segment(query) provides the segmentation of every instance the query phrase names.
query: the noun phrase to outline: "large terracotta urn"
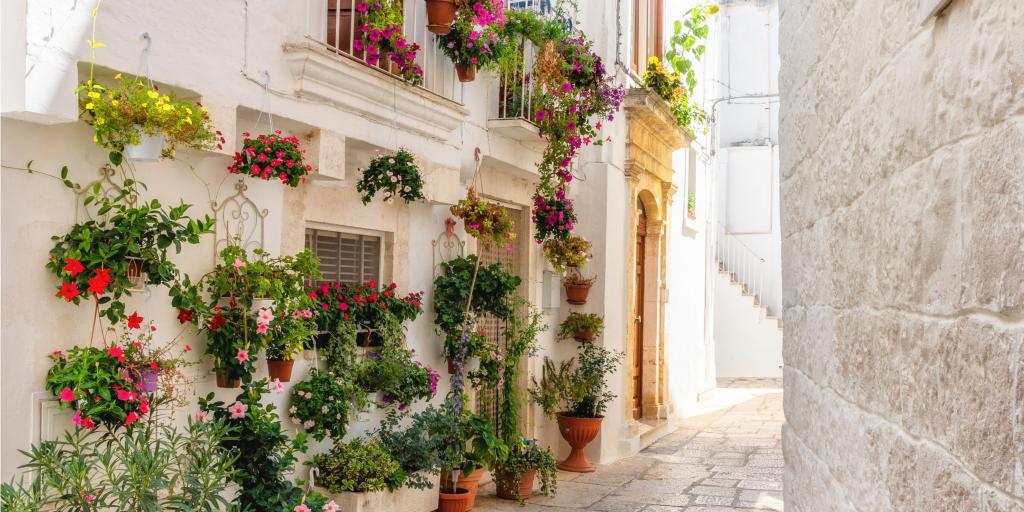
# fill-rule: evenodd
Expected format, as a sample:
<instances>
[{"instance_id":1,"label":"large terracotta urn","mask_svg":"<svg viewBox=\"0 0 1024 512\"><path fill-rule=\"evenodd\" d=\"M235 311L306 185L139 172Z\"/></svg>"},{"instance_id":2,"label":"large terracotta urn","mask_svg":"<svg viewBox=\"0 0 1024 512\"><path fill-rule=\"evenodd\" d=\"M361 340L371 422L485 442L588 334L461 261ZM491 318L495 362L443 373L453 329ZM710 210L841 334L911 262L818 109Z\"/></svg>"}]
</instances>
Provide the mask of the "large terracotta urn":
<instances>
[{"instance_id":1,"label":"large terracotta urn","mask_svg":"<svg viewBox=\"0 0 1024 512\"><path fill-rule=\"evenodd\" d=\"M566 471L583 473L592 472L596 469L586 458L584 451L585 447L598 436L603 417L591 418L566 416L560 413L557 418L560 432L563 438L568 442L572 449L567 459L557 464L558 469Z\"/></svg>"}]
</instances>

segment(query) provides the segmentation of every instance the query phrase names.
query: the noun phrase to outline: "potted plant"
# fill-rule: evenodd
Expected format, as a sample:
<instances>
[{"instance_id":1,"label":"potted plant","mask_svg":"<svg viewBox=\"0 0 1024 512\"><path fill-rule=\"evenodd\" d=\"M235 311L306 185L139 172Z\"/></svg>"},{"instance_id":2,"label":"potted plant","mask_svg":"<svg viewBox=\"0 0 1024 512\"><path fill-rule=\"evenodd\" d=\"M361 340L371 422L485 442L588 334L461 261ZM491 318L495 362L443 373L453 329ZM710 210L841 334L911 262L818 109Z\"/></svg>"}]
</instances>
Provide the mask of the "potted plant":
<instances>
[{"instance_id":1,"label":"potted plant","mask_svg":"<svg viewBox=\"0 0 1024 512\"><path fill-rule=\"evenodd\" d=\"M533 494L534 481L539 476L541 480L541 492L546 495L553 494L557 488L557 476L555 460L549 449L539 446L536 440L523 439L510 450L507 458L502 464L496 477L497 496L504 499L516 500L522 503Z\"/></svg>"},{"instance_id":2,"label":"potted plant","mask_svg":"<svg viewBox=\"0 0 1024 512\"><path fill-rule=\"evenodd\" d=\"M221 440L219 445L235 456L233 467L232 480L236 487L235 506L242 510L295 510L302 505L319 511L327 500L315 493L306 494L303 489L290 480L289 476L298 460L298 454L306 452L307 447L305 433L299 432L292 439L286 433L273 404L262 404L262 397L269 392L268 380L245 382L242 390L233 403L215 401L213 392L199 399L200 420L226 422L231 429L231 435Z\"/></svg>"},{"instance_id":3,"label":"potted plant","mask_svg":"<svg viewBox=\"0 0 1024 512\"><path fill-rule=\"evenodd\" d=\"M487 245L494 243L500 245L506 245L510 250L516 237L514 223L509 217L505 208L499 204L486 201L480 198L472 187L467 191L467 197L451 207L450 212L455 216L463 220L465 232Z\"/></svg>"},{"instance_id":4,"label":"potted plant","mask_svg":"<svg viewBox=\"0 0 1024 512\"><path fill-rule=\"evenodd\" d=\"M445 55L455 64L459 80L464 83L474 81L477 68L495 62L505 44L504 35L501 30L504 26L505 16L503 0L481 0L471 3L467 2L458 9L448 32L436 38L438 46Z\"/></svg>"},{"instance_id":5,"label":"potted plant","mask_svg":"<svg viewBox=\"0 0 1024 512\"><path fill-rule=\"evenodd\" d=\"M381 65L385 54L390 62L391 73L400 77L412 85L422 84L423 76L422 68L415 61L420 46L416 43L408 41L403 32L404 18L402 10L402 2L394 0L376 0L372 2L361 1L356 4L356 10L359 14L358 23L355 27L359 38L354 41L353 48L356 52L364 52L364 60L371 66ZM430 12L428 2L428 17Z\"/></svg>"},{"instance_id":6,"label":"potted plant","mask_svg":"<svg viewBox=\"0 0 1024 512\"><path fill-rule=\"evenodd\" d=\"M584 449L599 433L603 414L608 404L615 396L607 387L606 377L617 369L623 355L594 344L583 344L577 361L570 360L557 365L550 359L545 359L540 383L533 377L530 395L548 417L557 418L560 432L572 449L569 457L558 465L558 469L575 472L592 472L596 468L586 460Z\"/></svg>"},{"instance_id":7,"label":"potted plant","mask_svg":"<svg viewBox=\"0 0 1024 512\"><path fill-rule=\"evenodd\" d=\"M557 273L565 273L571 268L576 269L584 267L591 258L591 243L582 237L575 235L570 235L563 238L554 237L545 239L542 246L545 256Z\"/></svg>"},{"instance_id":8,"label":"potted plant","mask_svg":"<svg viewBox=\"0 0 1024 512\"><path fill-rule=\"evenodd\" d=\"M585 277L576 269L571 269L562 279L563 286L565 289L568 303L575 305L584 305L587 301L590 289L597 278L595 277Z\"/></svg>"},{"instance_id":9,"label":"potted plant","mask_svg":"<svg viewBox=\"0 0 1024 512\"><path fill-rule=\"evenodd\" d=\"M131 429L122 430L115 435L97 429L76 429L50 440L36 444L23 454L29 459L22 467L31 469L10 483L0 485L3 508L7 510L64 510L87 511L110 510L179 510L185 502L190 510L229 510L232 504L226 498L234 471L235 455L220 444L232 435L226 423L218 421L198 421L190 416L184 428L155 413L143 415Z\"/></svg>"},{"instance_id":10,"label":"potted plant","mask_svg":"<svg viewBox=\"0 0 1024 512\"><path fill-rule=\"evenodd\" d=\"M349 442L336 444L328 453L315 456L312 464L315 469L315 484L326 489L326 493L338 506L338 510L349 512L429 512L434 510L437 504L431 487L437 484L437 479L421 475L423 487L406 486L409 478L398 459L380 440L356 438Z\"/></svg>"},{"instance_id":11,"label":"potted plant","mask_svg":"<svg viewBox=\"0 0 1024 512\"><path fill-rule=\"evenodd\" d=\"M439 378L437 372L412 358L412 352L403 346L404 339L401 327L396 320L391 320L391 324L380 330L385 342L378 351L369 352L367 359L357 378L358 385L367 391L381 393L381 403L385 405L395 404L401 411L416 401L431 399L435 395Z\"/></svg>"},{"instance_id":12,"label":"potted plant","mask_svg":"<svg viewBox=\"0 0 1024 512\"><path fill-rule=\"evenodd\" d=\"M456 15L458 4L458 0L425 0L426 4L427 20L427 29L432 33L440 35L444 35L449 33Z\"/></svg>"},{"instance_id":13,"label":"potted plant","mask_svg":"<svg viewBox=\"0 0 1024 512\"><path fill-rule=\"evenodd\" d=\"M173 343L158 349L152 348L152 323L142 325L142 317L133 312L123 329L110 328L113 338L108 345L101 347L73 347L65 351L55 351L49 357L52 363L46 378L46 387L59 401L61 407L75 410L73 424L89 429L102 426L112 429L131 426L149 412L161 398L173 398L175 385L187 382L179 368L189 364L181 356L169 357Z\"/></svg>"},{"instance_id":14,"label":"potted plant","mask_svg":"<svg viewBox=\"0 0 1024 512\"><path fill-rule=\"evenodd\" d=\"M142 77L123 79L119 72L115 77L116 83L113 87L104 86L90 79L76 89L79 101L80 117L94 128L93 141L101 147L119 156L111 159L120 160L120 155L139 161L154 161L164 157L174 157L177 145L185 145L196 149L207 150L216 146L220 150L225 141L220 132L213 129L206 108L196 102L175 99L174 94L162 94Z\"/></svg>"},{"instance_id":15,"label":"potted plant","mask_svg":"<svg viewBox=\"0 0 1024 512\"><path fill-rule=\"evenodd\" d=\"M288 410L292 423L302 428L317 441L322 441L326 438L338 440L343 439L347 430L349 407L349 387L334 375L314 368L305 379L297 383L291 390L291 405Z\"/></svg>"},{"instance_id":16,"label":"potted plant","mask_svg":"<svg viewBox=\"0 0 1024 512\"><path fill-rule=\"evenodd\" d=\"M214 220L208 216L195 220L186 215L190 205L182 203L168 210L157 200L146 202L136 200L145 184L127 178L117 194L107 197L101 190L91 189L85 199L86 204L95 204L103 217L75 224L65 235L51 237L54 242L46 268L59 279L56 295L78 305L83 298L94 300L98 314L115 323L126 318L124 298L139 287L139 276L145 276L144 283L150 285L173 285L181 275L167 253L171 245L179 252L182 244L198 244L201 235L212 232ZM81 187L67 179L66 166L60 173L68 187L77 190Z\"/></svg>"},{"instance_id":17,"label":"potted plant","mask_svg":"<svg viewBox=\"0 0 1024 512\"><path fill-rule=\"evenodd\" d=\"M603 328L603 317L600 315L571 312L567 317L560 325L558 340L566 340L572 338L582 342L588 342L593 340L596 336L600 336Z\"/></svg>"},{"instance_id":18,"label":"potted plant","mask_svg":"<svg viewBox=\"0 0 1024 512\"><path fill-rule=\"evenodd\" d=\"M254 140L249 132L243 132L243 143L241 152L236 152L228 169L232 174L241 174L264 180L276 179L293 188L305 181L305 177L312 169L311 165L304 163L305 149L301 147L299 139L294 136L283 136L281 130L276 130L273 134L260 134Z\"/></svg>"},{"instance_id":19,"label":"potted plant","mask_svg":"<svg viewBox=\"0 0 1024 512\"><path fill-rule=\"evenodd\" d=\"M494 470L507 460L509 449L496 433L495 427L487 417L477 414L471 414L464 425L469 448L464 453L461 468L461 475L460 484L469 491L470 497L467 511L474 508L480 480L484 474L485 469Z\"/></svg>"},{"instance_id":20,"label":"potted plant","mask_svg":"<svg viewBox=\"0 0 1024 512\"><path fill-rule=\"evenodd\" d=\"M313 299L306 294L302 282L294 281L292 285L281 288L275 300L274 309L277 313L275 319L270 323L266 333L267 337L266 355L270 380L290 381L295 356L301 353L311 341L316 331L316 322L312 311Z\"/></svg>"},{"instance_id":21,"label":"potted plant","mask_svg":"<svg viewBox=\"0 0 1024 512\"><path fill-rule=\"evenodd\" d=\"M251 258L246 250L236 245L230 245L221 251L221 263L194 284L187 278L171 290L172 305L178 308L180 323L192 322L207 334L208 341L206 353L212 357L218 385L222 387L235 387L250 379L258 352L269 346L274 337L278 336L278 343L270 353L284 358L285 353L294 354L303 337L312 333L311 311L307 319L304 306L288 311L289 305L306 304L295 299L304 295L305 280L319 277L317 260L309 250L290 256L274 258L261 249L254 250ZM273 311L276 306L287 320L281 318ZM294 318L297 310L301 318Z\"/></svg>"},{"instance_id":22,"label":"potted plant","mask_svg":"<svg viewBox=\"0 0 1024 512\"><path fill-rule=\"evenodd\" d=\"M567 198L563 188L558 188L552 197L545 197L539 194L535 194L532 217L535 227L534 237L537 242L541 243L549 239L564 239L570 236L577 218L573 210L572 201Z\"/></svg>"},{"instance_id":23,"label":"potted plant","mask_svg":"<svg viewBox=\"0 0 1024 512\"><path fill-rule=\"evenodd\" d=\"M397 293L397 283L392 283L378 290L376 281L371 280L364 284L323 283L309 291L309 295L318 306L317 325L320 332L332 333L340 323L353 321L361 332L357 340L358 346L369 347L380 346L380 337L377 332L378 326L385 317L397 319L399 323L414 321L422 312L422 292L416 292L401 296Z\"/></svg>"},{"instance_id":24,"label":"potted plant","mask_svg":"<svg viewBox=\"0 0 1024 512\"><path fill-rule=\"evenodd\" d=\"M401 198L407 204L425 198L422 191L423 181L421 173L415 162L414 156L404 148L393 155L380 156L372 160L367 168L361 170L361 177L356 186L356 190L362 194L361 198L363 205L368 204L377 193L383 191L384 202L388 204L393 203L396 197Z\"/></svg>"}]
</instances>

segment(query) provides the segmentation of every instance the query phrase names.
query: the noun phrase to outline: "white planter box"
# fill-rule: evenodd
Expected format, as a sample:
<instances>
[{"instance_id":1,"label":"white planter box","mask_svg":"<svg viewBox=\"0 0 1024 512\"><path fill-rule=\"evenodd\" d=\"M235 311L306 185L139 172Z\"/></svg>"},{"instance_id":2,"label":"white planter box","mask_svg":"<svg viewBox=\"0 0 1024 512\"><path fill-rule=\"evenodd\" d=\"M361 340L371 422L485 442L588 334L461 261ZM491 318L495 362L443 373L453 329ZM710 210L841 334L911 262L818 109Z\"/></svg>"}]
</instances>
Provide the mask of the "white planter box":
<instances>
[{"instance_id":1,"label":"white planter box","mask_svg":"<svg viewBox=\"0 0 1024 512\"><path fill-rule=\"evenodd\" d=\"M318 492L339 505L339 510L346 512L431 512L437 509L438 497L439 475L433 475L428 478L434 487L427 489L413 489L405 487L393 492L361 493L348 492L338 493L331 493L327 489L319 487L313 488Z\"/></svg>"}]
</instances>

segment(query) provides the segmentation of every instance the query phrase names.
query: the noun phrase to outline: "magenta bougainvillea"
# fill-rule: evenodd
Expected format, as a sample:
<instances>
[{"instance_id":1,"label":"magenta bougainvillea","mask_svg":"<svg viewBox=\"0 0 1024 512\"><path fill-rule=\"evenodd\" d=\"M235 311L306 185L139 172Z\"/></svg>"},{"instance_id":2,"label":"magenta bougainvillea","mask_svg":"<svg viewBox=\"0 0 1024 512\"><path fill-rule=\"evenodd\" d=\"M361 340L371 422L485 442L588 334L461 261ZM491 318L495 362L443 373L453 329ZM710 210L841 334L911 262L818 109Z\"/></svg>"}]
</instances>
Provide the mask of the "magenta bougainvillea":
<instances>
[{"instance_id":1,"label":"magenta bougainvillea","mask_svg":"<svg viewBox=\"0 0 1024 512\"><path fill-rule=\"evenodd\" d=\"M559 188L552 197L545 197L539 194L534 196L533 220L535 225L534 237L538 244L549 238L564 238L570 235L576 222L576 216L573 210L572 201L566 197L564 189Z\"/></svg>"},{"instance_id":2,"label":"magenta bougainvillea","mask_svg":"<svg viewBox=\"0 0 1024 512\"><path fill-rule=\"evenodd\" d=\"M361 24L356 28L360 39L354 40L353 49L358 52L365 52L365 61L372 66L380 64L385 58L396 67L395 73L415 86L423 82L423 70L415 61L420 46L407 40L402 29L403 17L401 4L390 0L377 0L372 2L362 1L355 5Z\"/></svg>"}]
</instances>

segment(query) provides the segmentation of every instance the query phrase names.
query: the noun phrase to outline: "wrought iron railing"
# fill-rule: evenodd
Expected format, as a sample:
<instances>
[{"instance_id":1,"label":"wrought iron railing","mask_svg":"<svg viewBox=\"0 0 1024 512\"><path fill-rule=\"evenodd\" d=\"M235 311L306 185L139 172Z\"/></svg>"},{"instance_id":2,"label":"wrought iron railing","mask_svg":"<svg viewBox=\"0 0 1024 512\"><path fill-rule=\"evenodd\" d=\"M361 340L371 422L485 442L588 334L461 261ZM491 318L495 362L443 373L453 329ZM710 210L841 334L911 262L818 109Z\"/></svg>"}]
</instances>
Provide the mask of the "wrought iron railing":
<instances>
[{"instance_id":1,"label":"wrought iron railing","mask_svg":"<svg viewBox=\"0 0 1024 512\"><path fill-rule=\"evenodd\" d=\"M360 14L357 9L361 0L307 0L306 32L307 38L322 44L330 51L341 57L354 60L401 81L399 68L385 55L381 55L377 63L371 64L365 51L360 49L359 36ZM451 100L462 103L462 88L455 75L454 66L438 48L435 41L435 36L426 29L426 8L423 0L389 0L401 4L404 15L404 36L409 44L415 43L420 46L415 61L422 69L423 79L419 87Z\"/></svg>"}]
</instances>

